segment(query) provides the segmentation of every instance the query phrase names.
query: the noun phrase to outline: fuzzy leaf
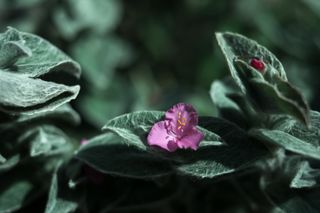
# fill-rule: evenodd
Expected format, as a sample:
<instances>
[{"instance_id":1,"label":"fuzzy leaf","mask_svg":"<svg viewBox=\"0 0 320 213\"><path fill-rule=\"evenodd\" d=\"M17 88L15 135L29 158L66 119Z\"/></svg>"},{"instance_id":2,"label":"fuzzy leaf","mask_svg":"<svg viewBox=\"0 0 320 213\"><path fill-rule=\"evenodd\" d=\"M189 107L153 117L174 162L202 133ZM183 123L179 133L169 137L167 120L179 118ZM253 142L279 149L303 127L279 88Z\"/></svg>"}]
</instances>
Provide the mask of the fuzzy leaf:
<instances>
[{"instance_id":1,"label":"fuzzy leaf","mask_svg":"<svg viewBox=\"0 0 320 213\"><path fill-rule=\"evenodd\" d=\"M6 158L4 158L0 153L0 164L2 164L6 162Z\"/></svg>"},{"instance_id":2,"label":"fuzzy leaf","mask_svg":"<svg viewBox=\"0 0 320 213\"><path fill-rule=\"evenodd\" d=\"M55 23L61 34L66 38L70 39L77 35L78 32L85 29L89 29L96 33L101 34L105 33L112 30L118 24L120 16L121 11L120 2L116 0L97 0L93 1L89 0L68 0L67 3L68 7L62 8L64 7L59 8L55 11L54 18Z\"/></svg>"},{"instance_id":3,"label":"fuzzy leaf","mask_svg":"<svg viewBox=\"0 0 320 213\"><path fill-rule=\"evenodd\" d=\"M21 35L18 31L12 28L8 28L8 29L5 33L1 33L0 36L0 68L5 68L9 66L14 64L19 58L24 57L31 56L31 51L26 45L25 47L25 42Z\"/></svg>"},{"instance_id":4,"label":"fuzzy leaf","mask_svg":"<svg viewBox=\"0 0 320 213\"><path fill-rule=\"evenodd\" d=\"M160 119L164 117L164 113L159 111L143 111L139 112L135 112L122 115L115 118L107 122L102 129L105 130L113 132L120 136L128 141L136 143L137 145L141 145L142 144L140 140L139 135L147 134L155 122L162 120Z\"/></svg>"},{"instance_id":5,"label":"fuzzy leaf","mask_svg":"<svg viewBox=\"0 0 320 213\"><path fill-rule=\"evenodd\" d=\"M107 130L115 133L127 140L132 142L136 142L137 144L141 144L140 140L140 136L148 134L148 133L151 128L156 122L160 121L163 116L164 118L164 112L156 111L143 111L139 112L135 112L119 116L109 121L103 128L103 130ZM207 130L203 128L198 126L197 128L204 134L204 141L215 142L220 141L220 137L214 133Z\"/></svg>"},{"instance_id":6,"label":"fuzzy leaf","mask_svg":"<svg viewBox=\"0 0 320 213\"><path fill-rule=\"evenodd\" d=\"M309 108L307 104L302 96L297 90L297 89L292 86L287 82L280 79L279 80L280 83L276 85L273 85L263 80L259 79L251 79L250 82L251 85L254 86L255 92L260 95L260 99L257 95L257 99L255 99L259 104L262 109L269 111L274 111L271 106L275 107L277 111L289 114L299 120L307 126L309 122ZM267 102L269 98L272 104L266 104L266 100ZM266 99L261 100L263 96Z\"/></svg>"},{"instance_id":7,"label":"fuzzy leaf","mask_svg":"<svg viewBox=\"0 0 320 213\"><path fill-rule=\"evenodd\" d=\"M233 87L232 86L231 82L225 83L221 81L214 81L211 86L210 92L211 98L213 102L218 108L222 110L233 111L238 112L236 113L241 114L243 113L241 109L238 105L230 96L237 96L237 95L241 96L241 93L237 92L235 88Z\"/></svg>"},{"instance_id":8,"label":"fuzzy leaf","mask_svg":"<svg viewBox=\"0 0 320 213\"><path fill-rule=\"evenodd\" d=\"M298 195L294 196L290 196L289 198L283 198L286 200L283 202L279 202L277 209L273 209L275 210L271 212L274 213L318 213L318 208L315 208L307 202L303 198ZM284 194L283 197L285 196Z\"/></svg>"},{"instance_id":9,"label":"fuzzy leaf","mask_svg":"<svg viewBox=\"0 0 320 213\"><path fill-rule=\"evenodd\" d=\"M16 155L15 155L7 159L6 160L6 161L0 164L0 174L9 170L16 166L19 163L20 159L20 155L18 154Z\"/></svg>"},{"instance_id":10,"label":"fuzzy leaf","mask_svg":"<svg viewBox=\"0 0 320 213\"><path fill-rule=\"evenodd\" d=\"M221 116L225 118L243 126L247 126L248 121L250 116L246 112L250 112L254 109L248 105L244 95L238 90L235 84L231 79L227 78L222 81L218 80L214 81L211 86L210 93L211 98L213 102L217 107Z\"/></svg>"},{"instance_id":11,"label":"fuzzy leaf","mask_svg":"<svg viewBox=\"0 0 320 213\"><path fill-rule=\"evenodd\" d=\"M286 78L286 74L282 65L278 59L268 50L264 47L260 45L256 42L239 34L228 32L223 33L216 33L216 38L221 49L226 59L232 76L236 83L240 88L242 92L246 92L247 89L241 79L237 69L234 64L235 59L241 59L247 61L252 58L257 57L263 60L267 64L277 70L280 77L285 80Z\"/></svg>"},{"instance_id":12,"label":"fuzzy leaf","mask_svg":"<svg viewBox=\"0 0 320 213\"><path fill-rule=\"evenodd\" d=\"M286 181L282 175L278 176L274 174L265 179L266 178L262 177L260 182L261 186L261 190L263 190L265 195L272 203L276 207L270 212L275 213L317 213L320 207L319 196L319 190L294 190L288 186Z\"/></svg>"},{"instance_id":13,"label":"fuzzy leaf","mask_svg":"<svg viewBox=\"0 0 320 213\"><path fill-rule=\"evenodd\" d=\"M16 210L22 207L23 203L30 192L32 191L33 187L32 183L28 181L22 180L18 180L16 181L11 183L4 188L0 186L1 191L0 198L0 213L14 212Z\"/></svg>"},{"instance_id":14,"label":"fuzzy leaf","mask_svg":"<svg viewBox=\"0 0 320 213\"><path fill-rule=\"evenodd\" d=\"M31 157L35 157L41 155L51 155L69 151L71 150L71 145L67 142L69 142L66 135L59 129L53 126L45 125L39 127L30 129L20 136L18 140L20 143L24 141L30 141L30 155Z\"/></svg>"},{"instance_id":15,"label":"fuzzy leaf","mask_svg":"<svg viewBox=\"0 0 320 213\"><path fill-rule=\"evenodd\" d=\"M11 10L16 10L29 9L36 6L41 3L45 2L47 0L17 0L13 3L10 1L0 1L0 7L1 9L4 8L10 11Z\"/></svg>"},{"instance_id":16,"label":"fuzzy leaf","mask_svg":"<svg viewBox=\"0 0 320 213\"><path fill-rule=\"evenodd\" d=\"M50 121L54 122L56 121L60 122L63 121L71 124L76 125L80 123L80 117L75 110L71 108L70 104L65 104L61 106L52 111L47 111L30 115L24 114L22 114L18 116L12 116L5 122L0 124L0 132L4 131L8 131L8 129L13 129L20 128L32 125L33 124L40 123L46 121L46 122Z\"/></svg>"},{"instance_id":17,"label":"fuzzy leaf","mask_svg":"<svg viewBox=\"0 0 320 213\"><path fill-rule=\"evenodd\" d=\"M212 145L199 147L198 151L189 153L185 152L177 153L178 156L183 157L183 163L176 168L183 174L205 178L212 178L227 174L233 173L251 166L251 165L260 160L265 158L268 154L267 150L262 146L250 140L245 131L244 131L234 124L223 119L211 117L200 117L199 124L205 128L220 135L225 144L221 146L216 146Z\"/></svg>"},{"instance_id":18,"label":"fuzzy leaf","mask_svg":"<svg viewBox=\"0 0 320 213\"><path fill-rule=\"evenodd\" d=\"M43 159L30 159L20 164L15 168L5 173L1 174L0 190L0 213L14 212L19 209L27 205L42 195L47 185L48 172L49 173L53 172L51 171L49 172L46 167L48 167L48 161L44 163Z\"/></svg>"},{"instance_id":19,"label":"fuzzy leaf","mask_svg":"<svg viewBox=\"0 0 320 213\"><path fill-rule=\"evenodd\" d=\"M265 156L267 152L261 145L250 142L245 132L234 125L220 119L208 118L200 119L200 124L207 128L200 128L212 134L211 130L216 130L223 135L224 144L214 133L216 141L205 141L201 142L198 151L184 150L179 150L173 153L169 153L146 145L147 130L151 128L151 125L163 116L162 112L152 112L139 112L122 116L110 121L106 126L107 130L111 124L117 128L112 130L121 136L121 137L110 134L105 134L90 140L88 144L82 147L75 157L101 172L129 177L140 178L148 178L165 175L172 173L178 173L182 175L192 176L200 178L212 178L238 171L251 165ZM117 153L123 153L121 156Z\"/></svg>"},{"instance_id":20,"label":"fuzzy leaf","mask_svg":"<svg viewBox=\"0 0 320 213\"><path fill-rule=\"evenodd\" d=\"M75 59L79 62L85 71L83 73L84 77L88 80L92 87L99 89L105 89L109 87L113 80L113 74L116 69L122 65L127 64L131 57L131 53L129 48L127 44L123 41L111 36L107 37L107 38L99 36L90 36L88 37L84 37L75 44L72 49L72 54Z\"/></svg>"},{"instance_id":21,"label":"fuzzy leaf","mask_svg":"<svg viewBox=\"0 0 320 213\"><path fill-rule=\"evenodd\" d=\"M320 169L311 167L309 162L308 161L304 161L300 163L299 168L295 176L292 180L290 184L290 187L293 188L311 188L316 187L320 185Z\"/></svg>"},{"instance_id":22,"label":"fuzzy leaf","mask_svg":"<svg viewBox=\"0 0 320 213\"><path fill-rule=\"evenodd\" d=\"M319 1L315 0L303 0L302 2L306 4L314 13L315 14L319 17L320 17L320 5Z\"/></svg>"},{"instance_id":23,"label":"fuzzy leaf","mask_svg":"<svg viewBox=\"0 0 320 213\"><path fill-rule=\"evenodd\" d=\"M307 127L300 122L287 116L281 115L275 115L271 117L271 121L269 123L269 128L273 129L274 130L278 130L283 131L299 139L311 144L315 146L320 146L320 113L316 111L310 111L310 119L309 126Z\"/></svg>"},{"instance_id":24,"label":"fuzzy leaf","mask_svg":"<svg viewBox=\"0 0 320 213\"><path fill-rule=\"evenodd\" d=\"M13 30L19 33L24 42L25 47L31 50L31 55L28 57L22 57L17 60L14 67L12 71L23 74L29 77L37 77L45 75L51 72L56 72L61 71L72 75L78 77L80 76L80 68L79 64L74 61L64 53L50 43L44 39L32 34L17 31L12 28L8 28L8 32Z\"/></svg>"},{"instance_id":25,"label":"fuzzy leaf","mask_svg":"<svg viewBox=\"0 0 320 213\"><path fill-rule=\"evenodd\" d=\"M58 185L57 174L54 174L52 180L49 193L49 197L47 203L45 211L45 213L67 213L74 212L76 209L78 205L77 203L59 198L58 197Z\"/></svg>"},{"instance_id":26,"label":"fuzzy leaf","mask_svg":"<svg viewBox=\"0 0 320 213\"><path fill-rule=\"evenodd\" d=\"M8 28L8 29L3 35L3 37L9 37L9 35L13 35L19 38L19 45L24 49L28 50L26 54L22 55L16 54L14 62L14 66L6 67L6 69L16 73L23 74L26 76L34 78L46 75L52 72L63 72L76 77L80 77L80 68L79 64L74 61L64 53L47 41L46 40L35 35L23 32L20 32L12 28ZM10 52L15 50L13 49L9 49L8 47L7 51ZM5 40L0 40L0 44ZM27 57L20 57L25 56Z\"/></svg>"},{"instance_id":27,"label":"fuzzy leaf","mask_svg":"<svg viewBox=\"0 0 320 213\"><path fill-rule=\"evenodd\" d=\"M53 110L59 106L70 101L70 100L75 99L79 91L80 87L78 86L66 86L62 84L58 84L51 82L47 82L40 79L33 79L19 74L13 73L8 72L0 70L0 110L6 112L13 114L25 113L32 114L46 111Z\"/></svg>"},{"instance_id":28,"label":"fuzzy leaf","mask_svg":"<svg viewBox=\"0 0 320 213\"><path fill-rule=\"evenodd\" d=\"M146 147L142 144L138 145L135 143L129 143L120 137L109 133L98 136L90 140L88 144L80 148L75 157L95 169L103 173L134 178L152 178L170 174L172 171L172 167L168 160L164 160L152 154L145 151Z\"/></svg>"},{"instance_id":29,"label":"fuzzy leaf","mask_svg":"<svg viewBox=\"0 0 320 213\"><path fill-rule=\"evenodd\" d=\"M253 137L265 142L273 144L282 147L287 150L304 156L320 160L320 151L319 146L314 145L305 141L299 139L289 134L282 131L276 130L258 129L254 129L250 131L250 135Z\"/></svg>"}]
</instances>

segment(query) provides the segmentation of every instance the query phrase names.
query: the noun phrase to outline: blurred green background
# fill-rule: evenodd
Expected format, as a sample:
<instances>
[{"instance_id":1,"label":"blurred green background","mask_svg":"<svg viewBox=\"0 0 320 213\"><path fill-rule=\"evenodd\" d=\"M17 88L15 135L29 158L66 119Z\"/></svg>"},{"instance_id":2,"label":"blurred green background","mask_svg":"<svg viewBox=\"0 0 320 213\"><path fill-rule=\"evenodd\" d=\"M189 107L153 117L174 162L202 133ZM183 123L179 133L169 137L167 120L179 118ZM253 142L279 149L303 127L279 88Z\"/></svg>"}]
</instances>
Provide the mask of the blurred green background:
<instances>
[{"instance_id":1,"label":"blurred green background","mask_svg":"<svg viewBox=\"0 0 320 213\"><path fill-rule=\"evenodd\" d=\"M319 92L320 42L320 0L225 0L221 1L207 0L155 0L151 1L143 0L122 1L118 0L0 0L0 27L3 32L7 26L12 26L20 30L35 33L45 38L63 50L82 65L83 73L81 79L81 91L78 99L72 103L82 118L83 136L96 133L107 120L123 113L143 109L165 110L176 102L185 102L193 104L202 115L213 115L217 113L208 93L212 81L228 74L226 63L214 39L214 33L218 31L231 31L243 34L254 39L271 50L283 62L290 80L301 89L313 109L320 110Z\"/></svg>"}]
</instances>

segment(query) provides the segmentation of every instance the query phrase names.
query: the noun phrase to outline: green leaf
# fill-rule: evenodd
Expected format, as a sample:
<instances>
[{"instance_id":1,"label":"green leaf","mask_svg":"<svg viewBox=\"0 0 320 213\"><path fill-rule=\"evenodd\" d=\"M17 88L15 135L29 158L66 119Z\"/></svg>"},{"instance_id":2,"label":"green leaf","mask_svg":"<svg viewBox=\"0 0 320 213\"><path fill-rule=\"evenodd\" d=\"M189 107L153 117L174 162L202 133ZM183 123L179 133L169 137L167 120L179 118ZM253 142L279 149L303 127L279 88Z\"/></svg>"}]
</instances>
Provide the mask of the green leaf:
<instances>
[{"instance_id":1,"label":"green leaf","mask_svg":"<svg viewBox=\"0 0 320 213\"><path fill-rule=\"evenodd\" d=\"M306 4L314 13L320 17L320 5L319 1L313 0L303 0L302 2Z\"/></svg>"},{"instance_id":2,"label":"green leaf","mask_svg":"<svg viewBox=\"0 0 320 213\"><path fill-rule=\"evenodd\" d=\"M27 205L43 194L46 188L47 184L48 172L45 167L47 166L43 159L33 159L26 160L23 164L19 164L16 168L9 171L5 173L1 174L0 191L0 213L13 212Z\"/></svg>"},{"instance_id":3,"label":"green leaf","mask_svg":"<svg viewBox=\"0 0 320 213\"><path fill-rule=\"evenodd\" d=\"M78 206L78 204L74 202L62 199L58 197L58 180L56 172L53 176L49 193L49 197L47 203L45 211L45 213L67 213L74 212Z\"/></svg>"},{"instance_id":4,"label":"green leaf","mask_svg":"<svg viewBox=\"0 0 320 213\"><path fill-rule=\"evenodd\" d=\"M287 182L287 179L283 177L284 176L280 173L276 174L268 174L268 177L263 176L260 181L261 189L266 197L275 207L272 212L275 213L317 213L320 207L319 198L319 190L294 190L290 188Z\"/></svg>"},{"instance_id":5,"label":"green leaf","mask_svg":"<svg viewBox=\"0 0 320 213\"><path fill-rule=\"evenodd\" d=\"M18 74L4 71L0 70L0 110L8 113L15 114L25 113L32 114L56 109L59 106L70 101L70 100L75 99L80 89L80 86L68 86L51 82L47 82L40 79L29 78L23 75Z\"/></svg>"},{"instance_id":6,"label":"green leaf","mask_svg":"<svg viewBox=\"0 0 320 213\"><path fill-rule=\"evenodd\" d=\"M217 80L212 83L210 91L210 94L214 104L220 109L225 109L228 111L235 111L239 113L239 114L243 114L241 109L238 105L230 96L241 96L242 94L237 91L236 90L233 86L233 85Z\"/></svg>"},{"instance_id":7,"label":"green leaf","mask_svg":"<svg viewBox=\"0 0 320 213\"><path fill-rule=\"evenodd\" d=\"M87 164L91 167L103 173L133 178L153 178L169 174L173 172L172 166L169 161L159 157L151 153L146 152L146 147L142 144L138 145L135 143L130 143L122 138L113 134L108 133L96 137L90 140L88 144L82 147L75 156L78 159Z\"/></svg>"},{"instance_id":8,"label":"green leaf","mask_svg":"<svg viewBox=\"0 0 320 213\"><path fill-rule=\"evenodd\" d=\"M25 47L25 42L22 37L17 30L13 29L14 28L10 28L4 33L0 34L0 68L6 68L6 67L14 64L19 58L31 56L31 51L26 45Z\"/></svg>"},{"instance_id":9,"label":"green leaf","mask_svg":"<svg viewBox=\"0 0 320 213\"><path fill-rule=\"evenodd\" d=\"M6 161L1 163L0 166L0 174L9 170L13 168L19 163L20 159L20 155L18 154L15 155L7 159L6 160Z\"/></svg>"},{"instance_id":10,"label":"green leaf","mask_svg":"<svg viewBox=\"0 0 320 213\"><path fill-rule=\"evenodd\" d=\"M276 130L258 129L254 129L249 132L251 136L265 142L273 144L282 147L287 150L304 156L320 160L320 151L319 146L314 145L307 142L299 139L289 134L282 131Z\"/></svg>"},{"instance_id":11,"label":"green leaf","mask_svg":"<svg viewBox=\"0 0 320 213\"><path fill-rule=\"evenodd\" d=\"M6 162L6 158L4 158L0 153L0 162L1 164Z\"/></svg>"},{"instance_id":12,"label":"green leaf","mask_svg":"<svg viewBox=\"0 0 320 213\"><path fill-rule=\"evenodd\" d=\"M183 174L205 178L212 178L227 174L233 173L248 168L260 160L264 159L269 154L265 148L265 147L250 140L245 131L229 121L220 118L208 117L200 117L199 124L205 128L220 135L225 145L218 146L214 145L204 146L200 146L196 152L185 152L177 153L178 156L183 157L183 163L176 168Z\"/></svg>"},{"instance_id":13,"label":"green leaf","mask_svg":"<svg viewBox=\"0 0 320 213\"><path fill-rule=\"evenodd\" d=\"M296 174L292 180L290 184L290 187L293 188L311 188L316 187L320 185L320 169L311 167L309 162L307 161L302 161L299 166L299 168Z\"/></svg>"},{"instance_id":14,"label":"green leaf","mask_svg":"<svg viewBox=\"0 0 320 213\"><path fill-rule=\"evenodd\" d=\"M255 99L261 108L267 111L272 111L272 106L275 107L278 111L289 114L299 120L307 126L309 122L309 108L307 104L302 96L299 91L287 82L280 79L279 80L280 83L276 85L273 85L263 80L259 79L251 79L250 82L252 86L254 86L255 93L260 95L259 100ZM261 101L262 97L267 98ZM270 103L266 104L267 100Z\"/></svg>"},{"instance_id":15,"label":"green leaf","mask_svg":"<svg viewBox=\"0 0 320 213\"><path fill-rule=\"evenodd\" d=\"M305 99L299 90L289 82L282 79L278 77L275 77L274 80L275 80L275 84L279 91L287 98L295 102L296 102L297 105L304 110L306 114L308 113L309 109L309 107Z\"/></svg>"},{"instance_id":16,"label":"green leaf","mask_svg":"<svg viewBox=\"0 0 320 213\"><path fill-rule=\"evenodd\" d=\"M75 157L89 165L95 169L104 173L137 178L149 178L176 173L183 175L205 178L212 178L235 172L248 167L265 157L267 153L265 148L260 144L256 144L250 141L245 132L231 123L220 119L208 118L200 118L200 124L206 128L200 127L210 141L201 141L198 151L185 150L181 150L171 153L151 147L146 144L147 133L154 123L163 117L164 113L156 111L138 112L121 116L108 122L105 128L112 131L121 136L121 137L111 134L105 134L90 140L88 144L82 147ZM222 134L223 144L219 136L213 133L216 131ZM120 156L118 153L124 153Z\"/></svg>"},{"instance_id":17,"label":"green leaf","mask_svg":"<svg viewBox=\"0 0 320 213\"><path fill-rule=\"evenodd\" d=\"M32 191L33 187L32 183L28 181L23 180L13 182L9 185L8 185L4 188L0 186L1 190L0 199L0 213L14 212L14 211L19 209L23 206L23 202L24 202L28 194Z\"/></svg>"},{"instance_id":18,"label":"green leaf","mask_svg":"<svg viewBox=\"0 0 320 213\"><path fill-rule=\"evenodd\" d=\"M0 8L5 8L5 9L10 11L11 10L15 10L30 9L48 0L15 0L15 2L13 3L10 1L1 1L0 4Z\"/></svg>"},{"instance_id":19,"label":"green leaf","mask_svg":"<svg viewBox=\"0 0 320 213\"><path fill-rule=\"evenodd\" d=\"M83 73L84 77L88 80L92 87L100 89L105 89L109 87L113 80L114 71L119 67L127 64L131 57L131 53L129 48L127 44L123 41L115 37L109 36L110 37L94 36L92 35L87 37L82 37L72 48L72 54L75 59L79 62L85 71Z\"/></svg>"},{"instance_id":20,"label":"green leaf","mask_svg":"<svg viewBox=\"0 0 320 213\"><path fill-rule=\"evenodd\" d=\"M133 140L132 141L139 145L140 143L139 135L143 134L147 134L147 133L156 122L162 120L160 119L164 117L164 112L156 111L143 111L139 112L135 112L122 115L115 118L109 121L104 125L102 129L104 130L111 131L129 141Z\"/></svg>"},{"instance_id":21,"label":"green leaf","mask_svg":"<svg viewBox=\"0 0 320 213\"><path fill-rule=\"evenodd\" d=\"M139 112L135 112L122 115L115 118L107 122L102 129L104 130L112 127L115 128L121 128L130 130L134 131L139 130L146 132L155 124L155 122L159 121L163 118L164 118L165 113L161 111L137 111Z\"/></svg>"},{"instance_id":22,"label":"green leaf","mask_svg":"<svg viewBox=\"0 0 320 213\"><path fill-rule=\"evenodd\" d=\"M33 78L42 76L47 75L50 73L61 72L77 77L81 76L80 75L80 68L79 64L74 61L64 53L47 41L35 35L23 32L20 32L12 28L8 28L7 32L2 35L6 38L13 34L20 39L20 46L27 50L28 50L28 54L24 54L28 57L19 57L18 59L16 54L14 66L5 67L12 72L18 73ZM14 51L14 49L7 49L7 51ZM6 40L2 39L2 42L0 39L0 44ZM62 74L60 73L60 78Z\"/></svg>"},{"instance_id":23,"label":"green leaf","mask_svg":"<svg viewBox=\"0 0 320 213\"><path fill-rule=\"evenodd\" d=\"M281 64L269 51L255 42L242 36L229 33L221 34L217 33L217 37L218 41L227 59L232 76L240 88L242 87L243 91L247 93L253 101L265 111L272 111L275 107L278 111L287 113L302 121L303 123L308 124L308 116L309 108L304 98L300 92L287 81L285 73ZM266 72L264 76L248 64L248 60L254 57L261 58L266 64ZM266 102L272 102L271 103L266 104Z\"/></svg>"},{"instance_id":24,"label":"green leaf","mask_svg":"<svg viewBox=\"0 0 320 213\"><path fill-rule=\"evenodd\" d=\"M268 50L264 47L260 45L256 42L243 36L239 34L228 32L223 33L216 33L216 38L221 49L226 59L233 78L238 86L240 87L241 91L245 93L247 89L245 88L244 84L241 79L237 69L234 64L235 59L241 59L247 61L252 58L257 57L261 59L269 66L277 70L278 74L282 79L286 80L286 74L282 65L278 59Z\"/></svg>"},{"instance_id":25,"label":"green leaf","mask_svg":"<svg viewBox=\"0 0 320 213\"><path fill-rule=\"evenodd\" d=\"M141 141L140 136L148 134L152 126L163 118L165 113L158 111L140 111L122 115L115 118L107 122L107 124L101 129L106 130L113 132L122 137L128 141L141 145ZM208 141L211 142L215 141L216 142L220 141L220 137L214 133L207 130L199 126L197 127L204 135L204 141Z\"/></svg>"},{"instance_id":26,"label":"green leaf","mask_svg":"<svg viewBox=\"0 0 320 213\"><path fill-rule=\"evenodd\" d=\"M62 84L54 83L56 81L69 81L67 77L59 73L59 78L54 74L61 71L73 76L79 77L80 73L80 66L61 51L45 40L35 35L18 31L13 28L9 28L6 32L0 35L0 67L3 67L0 71L0 110L12 114L18 114L25 112L32 114L36 112L41 112L51 110L75 98L79 91L79 86L67 86ZM42 80L36 78L41 76ZM49 81L44 81L44 79Z\"/></svg>"},{"instance_id":27,"label":"green leaf","mask_svg":"<svg viewBox=\"0 0 320 213\"><path fill-rule=\"evenodd\" d=\"M318 209L316 208L315 208L298 195L294 196L293 196L283 202L280 202L278 205L277 210L276 210L271 213L318 213Z\"/></svg>"},{"instance_id":28,"label":"green leaf","mask_svg":"<svg viewBox=\"0 0 320 213\"><path fill-rule=\"evenodd\" d=\"M11 116L8 120L8 121L1 124L0 125L0 132L15 129L29 126L38 123L46 122L50 121L50 123L53 122L57 121L59 122L64 121L73 125L76 125L80 123L80 117L77 112L73 109L71 107L69 104L65 104L61 106L60 106L54 110L50 111L45 111L40 113L32 114L33 115L22 114L18 116Z\"/></svg>"},{"instance_id":29,"label":"green leaf","mask_svg":"<svg viewBox=\"0 0 320 213\"><path fill-rule=\"evenodd\" d=\"M113 30L120 20L120 16L121 12L120 2L116 0L97 0L93 1L89 0L67 0L67 7L63 7L57 8L54 14L54 20L57 27L62 35L66 38L71 39L75 37L81 30L89 29L97 34L103 34Z\"/></svg>"},{"instance_id":30,"label":"green leaf","mask_svg":"<svg viewBox=\"0 0 320 213\"><path fill-rule=\"evenodd\" d=\"M283 115L275 115L271 116L268 126L270 128L274 130L278 130L283 131L299 139L311 144L315 146L320 146L320 113L316 111L310 111L310 120L309 125L308 127L304 125L300 122L287 116Z\"/></svg>"},{"instance_id":31,"label":"green leaf","mask_svg":"<svg viewBox=\"0 0 320 213\"><path fill-rule=\"evenodd\" d=\"M234 62L235 67L238 68L238 73L240 78L243 82L243 84L247 84L246 83L248 80L253 78L264 79L269 76L269 72L274 70L268 70L266 67L265 71L265 75L264 75L251 66L245 61L240 59L235 59ZM244 86L248 87L247 86L247 85Z\"/></svg>"},{"instance_id":32,"label":"green leaf","mask_svg":"<svg viewBox=\"0 0 320 213\"><path fill-rule=\"evenodd\" d=\"M30 129L20 136L18 140L21 143L25 141L30 141L30 155L31 157L35 157L41 155L53 155L67 152L69 151L70 152L72 147L71 146L67 137L61 130L53 126L48 125L44 125L39 127Z\"/></svg>"},{"instance_id":33,"label":"green leaf","mask_svg":"<svg viewBox=\"0 0 320 213\"><path fill-rule=\"evenodd\" d=\"M227 119L232 121L242 126L247 126L249 119L249 115L253 113L253 109L248 103L244 96L237 88L232 79L227 78L222 81L217 80L212 83L210 91L210 95L213 102L219 110L220 116Z\"/></svg>"}]
</instances>

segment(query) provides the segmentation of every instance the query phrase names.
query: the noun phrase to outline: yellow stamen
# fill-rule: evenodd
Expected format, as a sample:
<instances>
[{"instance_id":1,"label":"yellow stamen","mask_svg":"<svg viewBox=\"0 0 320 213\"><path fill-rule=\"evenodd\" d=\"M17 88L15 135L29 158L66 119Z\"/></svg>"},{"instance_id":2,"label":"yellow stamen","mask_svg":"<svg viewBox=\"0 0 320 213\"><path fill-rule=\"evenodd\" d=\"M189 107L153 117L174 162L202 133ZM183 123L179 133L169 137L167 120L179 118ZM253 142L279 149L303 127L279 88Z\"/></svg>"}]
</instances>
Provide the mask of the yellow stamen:
<instances>
[{"instance_id":1,"label":"yellow stamen","mask_svg":"<svg viewBox=\"0 0 320 213\"><path fill-rule=\"evenodd\" d=\"M183 126L187 125L185 124L187 123L180 121L182 120L178 120L178 123Z\"/></svg>"}]
</instances>

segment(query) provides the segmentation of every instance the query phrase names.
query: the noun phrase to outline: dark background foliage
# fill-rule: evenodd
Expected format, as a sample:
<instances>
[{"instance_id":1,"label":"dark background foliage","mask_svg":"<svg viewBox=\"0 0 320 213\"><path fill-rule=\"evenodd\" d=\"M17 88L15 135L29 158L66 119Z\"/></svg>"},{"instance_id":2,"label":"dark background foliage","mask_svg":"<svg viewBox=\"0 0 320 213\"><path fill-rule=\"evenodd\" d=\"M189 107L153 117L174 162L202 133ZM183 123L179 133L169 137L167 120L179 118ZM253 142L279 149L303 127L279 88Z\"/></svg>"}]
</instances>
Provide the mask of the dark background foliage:
<instances>
[{"instance_id":1,"label":"dark background foliage","mask_svg":"<svg viewBox=\"0 0 320 213\"><path fill-rule=\"evenodd\" d=\"M270 0L257 1L253 0L235 1L203 1L189 0L167 1L104 1L92 1L93 8L103 6L100 11L86 10L86 4L81 2L50 0L39 0L35 1L2 1L1 6L0 20L2 32L8 25L30 32L35 33L47 39L70 55L82 65L83 71L80 96L74 104L83 117L83 124L89 124L99 128L108 119L128 111L144 109L165 109L174 103L182 101L191 103L203 114L213 114L216 108L210 103L208 92L212 80L221 78L228 73L225 63L214 39L214 33L218 31L231 31L241 33L258 41L275 53L285 66L290 80L300 88L311 104L313 109L319 109L317 71L319 64L318 56L320 49L318 22L320 18L316 1L308 0L295 2ZM75 22L80 27L73 27Z\"/></svg>"},{"instance_id":2,"label":"dark background foliage","mask_svg":"<svg viewBox=\"0 0 320 213\"><path fill-rule=\"evenodd\" d=\"M82 66L81 89L79 96L72 104L83 120L80 126L69 130L77 141L90 137L100 132L101 127L111 118L127 112L149 109L164 110L178 102L192 103L201 115L217 115L216 108L210 99L209 92L212 81L228 75L228 68L214 38L214 33L218 31L228 31L240 33L258 41L274 53L284 64L289 80L300 89L314 110L320 110L319 88L320 48L320 5L317 0L292 1L288 0L226 0L222 1L198 0L138 0L80 0L0 0L0 28L2 32L9 26L39 35L45 38L68 54ZM154 212L191 212L257 212L268 211L272 206L258 189L258 175L253 174L249 178L227 179L217 184L209 180L204 181L182 178L180 188L168 186L160 190L162 182L136 181L124 178L108 177L107 181L111 183L105 190L111 190L115 195L109 199L116 199L112 205L124 206L119 211L127 212L132 203L144 203L138 198L155 197L150 203ZM131 189L130 193L136 193L135 200L128 201L116 200L127 193L125 185ZM130 212L148 211L149 206L130 208ZM46 196L38 200L43 209L46 202ZM39 208L32 204L29 209ZM102 191L97 196L105 196ZM169 184L175 184L171 179ZM98 186L92 185L92 190Z\"/></svg>"}]
</instances>

